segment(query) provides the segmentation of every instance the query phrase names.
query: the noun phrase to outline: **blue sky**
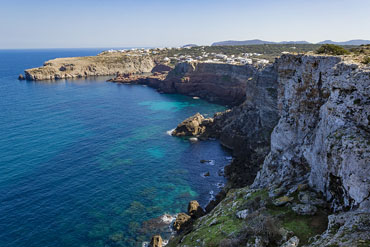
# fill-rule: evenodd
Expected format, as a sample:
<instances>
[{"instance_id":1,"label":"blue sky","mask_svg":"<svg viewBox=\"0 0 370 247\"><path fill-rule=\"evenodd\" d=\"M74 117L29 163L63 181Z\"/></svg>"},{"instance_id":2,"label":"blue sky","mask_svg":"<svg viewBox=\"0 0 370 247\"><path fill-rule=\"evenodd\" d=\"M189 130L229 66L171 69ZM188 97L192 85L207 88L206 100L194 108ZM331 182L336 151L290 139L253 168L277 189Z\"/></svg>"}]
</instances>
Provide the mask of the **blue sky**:
<instances>
[{"instance_id":1,"label":"blue sky","mask_svg":"<svg viewBox=\"0 0 370 247\"><path fill-rule=\"evenodd\" d=\"M190 0L184 1L170 0L91 0L87 1L75 0L56 1L52 0L0 0L0 49L15 48L75 48L86 47L178 46L190 43L195 43L201 45L208 45L215 41L258 39L275 41L290 40L306 40L312 42L316 42L328 39L339 41L354 39L370 39L370 0L218 0Z\"/></svg>"}]
</instances>

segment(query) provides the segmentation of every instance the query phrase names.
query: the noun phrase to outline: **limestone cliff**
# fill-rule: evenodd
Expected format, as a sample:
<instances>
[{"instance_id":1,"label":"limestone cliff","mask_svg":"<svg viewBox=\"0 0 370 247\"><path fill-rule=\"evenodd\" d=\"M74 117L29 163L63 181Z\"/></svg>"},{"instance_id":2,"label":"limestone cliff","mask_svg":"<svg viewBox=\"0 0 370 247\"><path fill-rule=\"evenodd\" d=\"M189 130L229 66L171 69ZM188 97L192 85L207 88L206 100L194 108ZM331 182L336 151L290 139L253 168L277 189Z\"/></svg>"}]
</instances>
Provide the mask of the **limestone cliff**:
<instances>
[{"instance_id":1,"label":"limestone cliff","mask_svg":"<svg viewBox=\"0 0 370 247\"><path fill-rule=\"evenodd\" d=\"M186 62L177 64L175 68L170 72L165 80L158 84L153 86L166 93L178 93L202 98L212 102L221 103L231 105L238 105L245 100L245 93L248 79L252 77L256 74L257 69L251 65L238 65L195 62Z\"/></svg>"},{"instance_id":2,"label":"limestone cliff","mask_svg":"<svg viewBox=\"0 0 370 247\"><path fill-rule=\"evenodd\" d=\"M252 141L266 143L266 147L261 146L260 154L268 154L263 161L235 163L234 175L244 178L243 170L250 169L251 164L262 167L252 185L242 188L229 190L223 200L205 216L195 221L191 232L178 236L170 241L169 246L320 246L369 246L370 242L370 116L370 67L352 62L343 57L300 55L282 55L270 69L265 78L247 85L246 102L240 106L216 116L213 120L215 131L224 144L235 149L240 148L239 156L253 157L249 155L251 150L258 150L258 146ZM271 91L272 85L278 85L277 95L267 98L265 93ZM241 135L247 145L237 145ZM249 88L258 89L260 93L248 93ZM273 128L270 148L268 133ZM267 119L267 123L258 123ZM276 126L271 126L275 120Z\"/></svg>"},{"instance_id":3,"label":"limestone cliff","mask_svg":"<svg viewBox=\"0 0 370 247\"><path fill-rule=\"evenodd\" d=\"M155 67L155 63L153 57L149 55L135 56L131 56L120 53L103 53L96 56L81 57L59 58L47 61L42 67L25 70L25 75L27 80L49 80L60 79L79 78L91 76L101 76L114 75L118 73L124 74L125 73L143 73L150 72Z\"/></svg>"},{"instance_id":4,"label":"limestone cliff","mask_svg":"<svg viewBox=\"0 0 370 247\"><path fill-rule=\"evenodd\" d=\"M187 75L191 78L186 87L193 88L193 93L201 95L199 89L207 95L206 98L215 97L215 89L219 90L218 96L224 101L228 100L230 104L236 104L243 98L245 99L243 103L232 108L224 112L216 114L213 119L205 121L205 124L200 121L196 121L197 125L202 131L184 131L183 128L193 130L194 127L191 121L186 120L177 127L172 134L177 136L182 135L201 137L199 138L204 139L209 137L218 138L221 142L221 144L233 151L234 161L225 169L228 180L228 184L233 187L239 187L251 184L253 181L261 163L270 150L269 146L271 133L278 120L277 99L277 76L275 63L263 68L258 68L249 65L245 66L223 64L211 64L201 63L199 64L189 63L179 64L167 77L165 81L160 83L165 84L169 81L173 81L172 88L183 88L176 75ZM229 97L228 91L221 88L228 88L230 81L224 82L219 80L224 76L237 81L233 88L228 89L237 91L245 96ZM199 119L199 113L189 119ZM211 76L216 70L218 73ZM221 95L222 91L226 94Z\"/></svg>"},{"instance_id":5,"label":"limestone cliff","mask_svg":"<svg viewBox=\"0 0 370 247\"><path fill-rule=\"evenodd\" d=\"M360 68L358 64L352 64L344 61L339 57L307 56L297 56L287 55L280 58L277 66L279 89L278 104L280 119L271 136L271 151L264 161L263 167L254 183L255 188L276 185L287 185L308 180L312 188L323 193L330 202L335 210L351 209L365 205L369 206L370 181L369 177L370 169L370 68Z\"/></svg>"},{"instance_id":6,"label":"limestone cliff","mask_svg":"<svg viewBox=\"0 0 370 247\"><path fill-rule=\"evenodd\" d=\"M256 70L252 77L247 79L245 101L240 105L235 107L230 110L220 114L215 115L213 126L208 131L212 132L213 136L219 139L221 144L233 150L233 161L225 170L229 183L232 187L239 187L251 184L264 158L268 153L270 149L270 136L272 131L278 120L277 101L277 82L276 63L259 70Z\"/></svg>"}]
</instances>

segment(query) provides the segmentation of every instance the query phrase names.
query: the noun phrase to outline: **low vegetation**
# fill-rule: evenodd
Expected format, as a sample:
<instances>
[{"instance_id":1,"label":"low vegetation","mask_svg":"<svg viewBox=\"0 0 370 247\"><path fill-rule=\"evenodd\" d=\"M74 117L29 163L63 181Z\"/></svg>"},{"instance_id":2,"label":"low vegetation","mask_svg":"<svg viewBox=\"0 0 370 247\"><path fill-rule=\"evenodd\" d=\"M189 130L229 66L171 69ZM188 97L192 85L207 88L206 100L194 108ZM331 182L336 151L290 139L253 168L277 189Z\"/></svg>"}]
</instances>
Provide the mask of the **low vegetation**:
<instances>
[{"instance_id":1,"label":"low vegetation","mask_svg":"<svg viewBox=\"0 0 370 247\"><path fill-rule=\"evenodd\" d=\"M370 64L370 56L368 56L364 57L364 59L362 61L363 64Z\"/></svg>"},{"instance_id":2,"label":"low vegetation","mask_svg":"<svg viewBox=\"0 0 370 247\"><path fill-rule=\"evenodd\" d=\"M233 189L228 192L226 198L211 212L206 216L197 220L194 225L193 229L190 233L178 236L169 243L168 247L177 246L219 246L224 247L247 246L255 243L256 237L270 245L267 246L279 246L283 240L292 236L297 236L300 240L300 244L306 244L310 242L310 238L321 233L326 229L327 223L327 213L321 209L315 216L298 215L288 206L275 206L272 202L266 190L250 190L246 187L239 189ZM247 209L249 213L243 219L237 216L238 212ZM298 192L292 195L294 202L298 202Z\"/></svg>"},{"instance_id":3,"label":"low vegetation","mask_svg":"<svg viewBox=\"0 0 370 247\"><path fill-rule=\"evenodd\" d=\"M350 52L341 46L336 45L332 44L324 44L318 49L316 51L317 54L321 54L336 55L345 55L350 54Z\"/></svg>"}]
</instances>

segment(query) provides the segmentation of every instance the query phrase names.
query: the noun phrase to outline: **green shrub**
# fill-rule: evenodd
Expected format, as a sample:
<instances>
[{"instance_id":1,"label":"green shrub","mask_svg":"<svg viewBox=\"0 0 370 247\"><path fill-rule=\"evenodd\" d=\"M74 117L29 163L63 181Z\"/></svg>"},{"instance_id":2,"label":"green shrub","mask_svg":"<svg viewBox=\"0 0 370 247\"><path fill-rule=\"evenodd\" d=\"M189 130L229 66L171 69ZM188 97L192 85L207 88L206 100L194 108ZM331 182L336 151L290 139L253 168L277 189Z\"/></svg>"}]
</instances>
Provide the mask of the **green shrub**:
<instances>
[{"instance_id":1,"label":"green shrub","mask_svg":"<svg viewBox=\"0 0 370 247\"><path fill-rule=\"evenodd\" d=\"M340 46L339 46L332 44L324 44L316 51L318 54L322 54L337 55L342 55L349 54L349 51Z\"/></svg>"},{"instance_id":2,"label":"green shrub","mask_svg":"<svg viewBox=\"0 0 370 247\"><path fill-rule=\"evenodd\" d=\"M370 64L370 56L366 56L366 58L365 56L362 62L364 64Z\"/></svg>"}]
</instances>

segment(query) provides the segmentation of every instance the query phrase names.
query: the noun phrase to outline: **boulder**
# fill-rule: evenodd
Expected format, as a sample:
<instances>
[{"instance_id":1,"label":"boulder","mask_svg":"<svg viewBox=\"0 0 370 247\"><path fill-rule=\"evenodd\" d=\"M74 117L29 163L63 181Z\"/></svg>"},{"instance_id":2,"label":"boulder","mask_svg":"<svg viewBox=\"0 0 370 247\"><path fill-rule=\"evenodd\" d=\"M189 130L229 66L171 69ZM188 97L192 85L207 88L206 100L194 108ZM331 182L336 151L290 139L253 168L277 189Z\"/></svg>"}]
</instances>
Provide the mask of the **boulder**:
<instances>
[{"instance_id":1,"label":"boulder","mask_svg":"<svg viewBox=\"0 0 370 247\"><path fill-rule=\"evenodd\" d=\"M176 218L175 223L174 221L173 227L176 231L177 232L179 233L189 229L191 226L193 222L192 217L184 213L179 213Z\"/></svg>"},{"instance_id":2,"label":"boulder","mask_svg":"<svg viewBox=\"0 0 370 247\"><path fill-rule=\"evenodd\" d=\"M25 80L25 76L24 78L23 74L21 74L18 76L18 80Z\"/></svg>"},{"instance_id":3,"label":"boulder","mask_svg":"<svg viewBox=\"0 0 370 247\"><path fill-rule=\"evenodd\" d=\"M148 245L151 247L162 247L163 245L163 241L160 235L154 235L151 240L150 244Z\"/></svg>"},{"instance_id":4,"label":"boulder","mask_svg":"<svg viewBox=\"0 0 370 247\"><path fill-rule=\"evenodd\" d=\"M194 201L190 201L188 205L188 213L191 217L195 219L203 216L205 213L203 209L196 200L192 200Z\"/></svg>"},{"instance_id":5,"label":"boulder","mask_svg":"<svg viewBox=\"0 0 370 247\"><path fill-rule=\"evenodd\" d=\"M201 135L206 132L206 127L212 123L212 119L205 119L204 116L199 113L195 114L195 115L188 118L179 124L175 130L172 133L173 136L197 136Z\"/></svg>"}]
</instances>

